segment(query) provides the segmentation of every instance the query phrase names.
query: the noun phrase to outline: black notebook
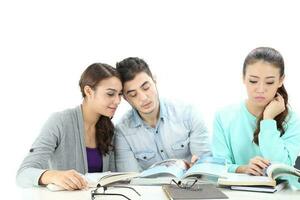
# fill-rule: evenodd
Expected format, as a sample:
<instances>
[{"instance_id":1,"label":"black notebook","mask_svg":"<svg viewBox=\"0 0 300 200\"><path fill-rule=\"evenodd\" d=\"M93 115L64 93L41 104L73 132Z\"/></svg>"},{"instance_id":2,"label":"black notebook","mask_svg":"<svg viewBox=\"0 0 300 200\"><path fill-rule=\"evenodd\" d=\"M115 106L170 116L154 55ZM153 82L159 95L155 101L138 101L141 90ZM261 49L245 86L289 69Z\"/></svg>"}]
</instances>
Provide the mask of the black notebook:
<instances>
[{"instance_id":1,"label":"black notebook","mask_svg":"<svg viewBox=\"0 0 300 200\"><path fill-rule=\"evenodd\" d=\"M217 189L215 185L209 184L198 184L192 189L182 189L175 185L166 185L162 186L162 188L165 193L170 200L188 200L207 199L228 199L228 197L222 192L218 189Z\"/></svg>"}]
</instances>

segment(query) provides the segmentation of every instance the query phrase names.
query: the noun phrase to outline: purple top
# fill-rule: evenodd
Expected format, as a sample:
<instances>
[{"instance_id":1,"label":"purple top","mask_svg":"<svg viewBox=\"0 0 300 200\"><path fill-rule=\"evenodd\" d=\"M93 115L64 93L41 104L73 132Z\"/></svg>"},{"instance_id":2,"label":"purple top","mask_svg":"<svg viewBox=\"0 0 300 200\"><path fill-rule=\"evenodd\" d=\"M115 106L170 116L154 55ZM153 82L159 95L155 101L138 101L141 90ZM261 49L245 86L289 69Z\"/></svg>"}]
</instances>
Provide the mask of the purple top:
<instances>
[{"instance_id":1,"label":"purple top","mask_svg":"<svg viewBox=\"0 0 300 200\"><path fill-rule=\"evenodd\" d=\"M86 147L87 156L88 170L89 173L98 172L102 172L103 170L103 164L102 153L97 150L99 149L95 148L92 148Z\"/></svg>"}]
</instances>

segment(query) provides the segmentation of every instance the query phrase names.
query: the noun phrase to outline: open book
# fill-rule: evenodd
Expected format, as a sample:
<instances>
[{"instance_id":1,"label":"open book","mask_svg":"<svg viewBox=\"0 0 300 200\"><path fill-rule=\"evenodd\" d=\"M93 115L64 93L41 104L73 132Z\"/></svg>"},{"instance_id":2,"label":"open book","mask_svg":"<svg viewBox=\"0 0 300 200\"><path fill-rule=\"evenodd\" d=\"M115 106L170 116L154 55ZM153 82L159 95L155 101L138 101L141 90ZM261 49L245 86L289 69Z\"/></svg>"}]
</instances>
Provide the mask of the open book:
<instances>
[{"instance_id":1,"label":"open book","mask_svg":"<svg viewBox=\"0 0 300 200\"><path fill-rule=\"evenodd\" d=\"M88 173L84 175L82 175L88 182L88 186L91 187L97 187L98 183L99 184L102 186L108 185L114 183L129 183L129 181L133 178L138 176L139 174L140 173L132 172L105 172L101 173ZM48 184L47 187L49 190L54 191L58 191L65 190L65 189L61 187L54 184Z\"/></svg>"},{"instance_id":2,"label":"open book","mask_svg":"<svg viewBox=\"0 0 300 200\"><path fill-rule=\"evenodd\" d=\"M187 161L179 159L170 159L166 160L156 163L146 170L141 173L139 177L131 180L131 184L144 185L154 185L169 184L172 179L179 180L181 181L187 179L192 178L192 179L196 178L201 180L208 181L217 182L219 177L224 177L227 171L226 160L222 158L210 157L203 157L196 162L191 168L187 162Z\"/></svg>"},{"instance_id":3,"label":"open book","mask_svg":"<svg viewBox=\"0 0 300 200\"><path fill-rule=\"evenodd\" d=\"M278 183L277 178L285 178L281 176L291 175L295 176L300 177L300 170L295 168L294 167L283 164L271 164L265 171L265 176L254 176L246 174L230 173L229 173L223 178L219 178L218 183L219 185L230 186L267 186L275 188Z\"/></svg>"}]
</instances>

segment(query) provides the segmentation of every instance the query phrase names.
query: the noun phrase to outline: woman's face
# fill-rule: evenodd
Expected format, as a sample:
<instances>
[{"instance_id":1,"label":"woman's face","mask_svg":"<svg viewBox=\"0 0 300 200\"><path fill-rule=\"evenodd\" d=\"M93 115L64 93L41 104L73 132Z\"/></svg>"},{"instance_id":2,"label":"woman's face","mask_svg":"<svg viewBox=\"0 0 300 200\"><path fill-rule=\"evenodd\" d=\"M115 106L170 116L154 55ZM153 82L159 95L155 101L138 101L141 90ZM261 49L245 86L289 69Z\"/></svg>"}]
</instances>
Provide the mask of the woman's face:
<instances>
[{"instance_id":1,"label":"woman's face","mask_svg":"<svg viewBox=\"0 0 300 200\"><path fill-rule=\"evenodd\" d=\"M114 77L110 77L101 81L97 85L95 90L90 90L90 94L88 96L87 94L88 100L88 101L92 109L97 113L104 116L111 117L113 116L119 104L120 104L122 92L122 86L121 82L118 78Z\"/></svg>"},{"instance_id":2,"label":"woman's face","mask_svg":"<svg viewBox=\"0 0 300 200\"><path fill-rule=\"evenodd\" d=\"M252 104L260 107L264 107L274 98L276 94L278 89L283 85L284 76L280 77L280 69L271 64L267 62L262 61L258 61L254 63L246 66L246 73L243 78L244 79L244 83L246 87L248 95L248 99Z\"/></svg>"}]
</instances>

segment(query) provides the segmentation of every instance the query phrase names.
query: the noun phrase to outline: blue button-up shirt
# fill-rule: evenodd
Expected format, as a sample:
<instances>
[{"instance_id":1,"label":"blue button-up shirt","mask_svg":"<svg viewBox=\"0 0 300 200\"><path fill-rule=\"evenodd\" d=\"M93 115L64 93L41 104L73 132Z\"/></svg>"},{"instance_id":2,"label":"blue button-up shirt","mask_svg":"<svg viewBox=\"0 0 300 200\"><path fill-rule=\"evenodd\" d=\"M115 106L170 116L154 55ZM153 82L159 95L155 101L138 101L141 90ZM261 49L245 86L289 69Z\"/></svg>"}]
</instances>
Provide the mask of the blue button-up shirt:
<instances>
[{"instance_id":1,"label":"blue button-up shirt","mask_svg":"<svg viewBox=\"0 0 300 200\"><path fill-rule=\"evenodd\" d=\"M199 113L194 107L182 103L169 101L160 99L160 113L158 121L155 128L149 126L142 120L137 111L133 109L126 113L121 120L116 126L114 143L115 141L115 150L117 171L141 171L146 169L155 163L166 159L173 158L190 160L193 154L200 157L204 155L211 155L208 133L207 129Z\"/></svg>"}]
</instances>

